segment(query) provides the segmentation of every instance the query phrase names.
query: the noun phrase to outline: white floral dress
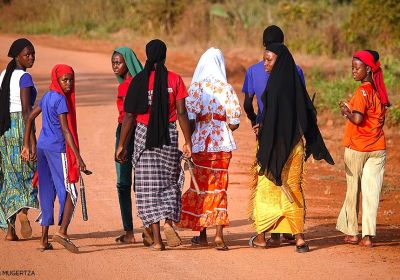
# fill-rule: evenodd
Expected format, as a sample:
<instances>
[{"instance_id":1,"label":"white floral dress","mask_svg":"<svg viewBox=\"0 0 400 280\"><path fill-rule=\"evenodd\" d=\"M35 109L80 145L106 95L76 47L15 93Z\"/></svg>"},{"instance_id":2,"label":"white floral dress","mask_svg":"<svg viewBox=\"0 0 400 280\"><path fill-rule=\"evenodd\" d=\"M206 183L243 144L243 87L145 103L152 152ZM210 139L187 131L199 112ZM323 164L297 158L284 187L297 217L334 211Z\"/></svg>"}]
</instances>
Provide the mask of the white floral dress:
<instances>
[{"instance_id":1,"label":"white floral dress","mask_svg":"<svg viewBox=\"0 0 400 280\"><path fill-rule=\"evenodd\" d=\"M230 84L223 82L212 77L191 84L189 91L189 97L186 98L186 105L188 112L189 119L196 120L196 127L192 137L192 153L205 152L229 152L236 149L236 145L228 124L239 124L240 120L241 110L238 98L234 90ZM206 140L210 136L206 151Z\"/></svg>"}]
</instances>

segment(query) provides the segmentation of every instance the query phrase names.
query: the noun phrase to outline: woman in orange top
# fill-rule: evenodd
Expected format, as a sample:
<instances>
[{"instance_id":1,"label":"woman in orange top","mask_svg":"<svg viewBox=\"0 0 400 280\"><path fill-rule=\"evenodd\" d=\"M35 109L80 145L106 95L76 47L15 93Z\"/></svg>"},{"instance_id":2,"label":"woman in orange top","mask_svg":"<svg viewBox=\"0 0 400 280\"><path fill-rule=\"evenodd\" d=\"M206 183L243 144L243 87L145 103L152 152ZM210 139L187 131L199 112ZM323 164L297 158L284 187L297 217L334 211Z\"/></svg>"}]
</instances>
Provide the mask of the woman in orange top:
<instances>
[{"instance_id":1,"label":"woman in orange top","mask_svg":"<svg viewBox=\"0 0 400 280\"><path fill-rule=\"evenodd\" d=\"M375 51L365 50L357 52L353 57L352 70L354 80L361 82L349 104L343 101L339 103L342 114L348 119L343 142L345 149L344 159L346 170L347 188L346 199L339 215L336 228L346 234L344 242L368 247L372 247L372 238L376 233L376 219L380 193L383 181L384 168L386 157L386 149L383 128L385 119L386 107L390 106L379 61L379 54ZM361 186L362 198L362 240L358 243L358 230L359 186Z\"/></svg>"}]
</instances>

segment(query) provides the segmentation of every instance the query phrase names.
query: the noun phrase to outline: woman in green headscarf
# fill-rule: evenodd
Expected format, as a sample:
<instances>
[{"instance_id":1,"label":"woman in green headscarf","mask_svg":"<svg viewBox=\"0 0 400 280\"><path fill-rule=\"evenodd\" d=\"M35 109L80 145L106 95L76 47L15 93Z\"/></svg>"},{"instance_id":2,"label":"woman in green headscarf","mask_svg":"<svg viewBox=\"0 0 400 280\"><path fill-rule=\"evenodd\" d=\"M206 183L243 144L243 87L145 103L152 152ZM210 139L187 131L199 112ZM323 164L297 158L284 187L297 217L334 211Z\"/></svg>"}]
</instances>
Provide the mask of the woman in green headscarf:
<instances>
[{"instance_id":1,"label":"woman in green headscarf","mask_svg":"<svg viewBox=\"0 0 400 280\"><path fill-rule=\"evenodd\" d=\"M132 205L131 196L132 174L132 157L134 146L134 137L129 137L131 141L127 141L128 160L123 163L116 162L117 180L117 187L122 220L125 233L115 239L117 243L135 243L135 238L133 232ZM124 117L124 102L127 91L132 78L136 75L143 69L142 65L133 51L127 47L121 47L114 50L111 61L113 70L119 83L118 90L117 100L116 100L119 113L117 130L116 131L116 145L118 144L120 136L121 128ZM133 136L136 125L136 123L130 133Z\"/></svg>"}]
</instances>

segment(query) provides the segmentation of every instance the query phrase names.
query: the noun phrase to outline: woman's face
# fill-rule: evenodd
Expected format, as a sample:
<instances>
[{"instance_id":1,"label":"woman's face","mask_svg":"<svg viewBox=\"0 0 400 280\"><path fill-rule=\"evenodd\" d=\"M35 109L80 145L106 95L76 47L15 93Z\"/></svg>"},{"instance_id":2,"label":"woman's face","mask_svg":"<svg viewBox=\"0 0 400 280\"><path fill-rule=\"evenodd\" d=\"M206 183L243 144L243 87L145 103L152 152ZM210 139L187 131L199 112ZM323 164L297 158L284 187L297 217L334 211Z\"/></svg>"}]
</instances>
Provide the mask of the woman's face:
<instances>
[{"instance_id":1,"label":"woman's face","mask_svg":"<svg viewBox=\"0 0 400 280\"><path fill-rule=\"evenodd\" d=\"M115 53L112 57L112 68L115 74L122 77L123 76L127 73L128 69L126 65L125 61L122 55L118 53Z\"/></svg>"},{"instance_id":2,"label":"woman's face","mask_svg":"<svg viewBox=\"0 0 400 280\"><path fill-rule=\"evenodd\" d=\"M74 75L72 74L64 74L58 78L58 82L61 87L62 91L63 89L64 94L68 94L72 91L74 83Z\"/></svg>"},{"instance_id":3,"label":"woman's face","mask_svg":"<svg viewBox=\"0 0 400 280\"><path fill-rule=\"evenodd\" d=\"M367 76L369 71L370 71L370 67L364 64L361 60L354 58L353 57L352 64L352 71L353 79L356 81L360 81L364 80Z\"/></svg>"},{"instance_id":4,"label":"woman's face","mask_svg":"<svg viewBox=\"0 0 400 280\"><path fill-rule=\"evenodd\" d=\"M277 55L274 53L268 50L265 50L264 53L263 57L264 63L264 68L267 73L271 73L272 70L275 63L277 59Z\"/></svg>"},{"instance_id":5,"label":"woman's face","mask_svg":"<svg viewBox=\"0 0 400 280\"><path fill-rule=\"evenodd\" d=\"M33 47L31 46L27 46L21 51L17 57L17 59L19 63L22 67L29 68L31 68L33 65L35 61L35 51Z\"/></svg>"}]
</instances>

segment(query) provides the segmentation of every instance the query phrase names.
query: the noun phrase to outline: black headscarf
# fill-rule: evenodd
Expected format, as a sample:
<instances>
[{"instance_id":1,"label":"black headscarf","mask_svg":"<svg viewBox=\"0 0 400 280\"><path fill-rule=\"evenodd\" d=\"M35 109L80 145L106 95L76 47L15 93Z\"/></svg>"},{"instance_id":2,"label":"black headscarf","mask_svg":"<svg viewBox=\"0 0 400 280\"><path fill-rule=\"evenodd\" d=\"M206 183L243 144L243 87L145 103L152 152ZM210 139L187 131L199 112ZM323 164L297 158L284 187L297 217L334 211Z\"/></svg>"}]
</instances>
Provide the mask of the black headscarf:
<instances>
[{"instance_id":1,"label":"black headscarf","mask_svg":"<svg viewBox=\"0 0 400 280\"><path fill-rule=\"evenodd\" d=\"M20 38L13 42L10 48L7 56L12 58L12 59L7 66L0 89L0 136L4 134L11 126L10 113L10 85L11 77L13 72L16 68L16 58L21 52L24 48L29 46L33 48L33 44L28 40L24 38Z\"/></svg>"},{"instance_id":2,"label":"black headscarf","mask_svg":"<svg viewBox=\"0 0 400 280\"><path fill-rule=\"evenodd\" d=\"M149 96L148 92L149 78L151 71L155 69L154 85L151 106L149 124L148 124L146 140L146 148L159 147L170 144L169 129L169 104L168 81L168 71L164 63L165 63L167 47L163 41L156 39L149 42L146 46L146 51L147 59L144 69L134 77L128 89L124 105L124 110L129 113L140 114L147 112L149 104Z\"/></svg>"},{"instance_id":3,"label":"black headscarf","mask_svg":"<svg viewBox=\"0 0 400 280\"><path fill-rule=\"evenodd\" d=\"M274 25L270 25L264 30L263 35L263 43L265 47L270 44L273 43L283 43L284 41L284 34L283 32L278 26Z\"/></svg>"},{"instance_id":4,"label":"black headscarf","mask_svg":"<svg viewBox=\"0 0 400 280\"><path fill-rule=\"evenodd\" d=\"M270 74L268 82L263 94L263 100L264 108L262 125L259 137L259 149L257 155L258 164L261 166L260 175L264 175L278 186L282 185L281 173L288 158L293 149L304 135L306 142L306 160L312 154L315 160L319 160L323 159L330 164L335 164L325 145L317 124L316 111L304 86L299 76L293 57L285 45L277 43L267 45L266 49L275 53L278 57Z\"/></svg>"}]
</instances>

